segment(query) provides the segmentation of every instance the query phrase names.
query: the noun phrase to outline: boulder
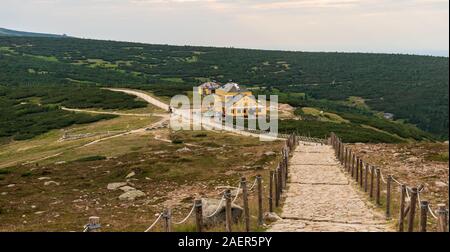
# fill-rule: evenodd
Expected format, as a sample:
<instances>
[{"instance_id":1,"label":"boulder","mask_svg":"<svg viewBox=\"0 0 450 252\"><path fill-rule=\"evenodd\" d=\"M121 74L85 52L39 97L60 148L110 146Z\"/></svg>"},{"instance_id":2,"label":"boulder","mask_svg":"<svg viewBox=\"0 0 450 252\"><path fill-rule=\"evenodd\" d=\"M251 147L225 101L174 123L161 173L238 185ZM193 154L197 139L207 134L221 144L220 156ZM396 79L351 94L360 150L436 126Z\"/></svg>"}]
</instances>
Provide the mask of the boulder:
<instances>
[{"instance_id":1,"label":"boulder","mask_svg":"<svg viewBox=\"0 0 450 252\"><path fill-rule=\"evenodd\" d=\"M120 195L119 198L121 200L135 200L137 198L146 196L145 195L145 193L141 191L137 190L131 190L133 191L128 191Z\"/></svg>"},{"instance_id":2,"label":"boulder","mask_svg":"<svg viewBox=\"0 0 450 252\"><path fill-rule=\"evenodd\" d=\"M185 147L180 149L179 149L175 152L191 152L191 150L189 148Z\"/></svg>"},{"instance_id":3,"label":"boulder","mask_svg":"<svg viewBox=\"0 0 450 252\"><path fill-rule=\"evenodd\" d=\"M440 181L436 181L435 184L437 187L447 187L448 185L444 182Z\"/></svg>"},{"instance_id":4,"label":"boulder","mask_svg":"<svg viewBox=\"0 0 450 252\"><path fill-rule=\"evenodd\" d=\"M263 154L266 156L275 156L276 154L276 153L272 151L268 151Z\"/></svg>"},{"instance_id":5,"label":"boulder","mask_svg":"<svg viewBox=\"0 0 450 252\"><path fill-rule=\"evenodd\" d=\"M49 180L52 178L48 177L39 177L38 180Z\"/></svg>"},{"instance_id":6,"label":"boulder","mask_svg":"<svg viewBox=\"0 0 450 252\"><path fill-rule=\"evenodd\" d=\"M60 183L53 181L47 181L43 184L46 186L53 185L59 186L60 184Z\"/></svg>"},{"instance_id":7,"label":"boulder","mask_svg":"<svg viewBox=\"0 0 450 252\"><path fill-rule=\"evenodd\" d=\"M127 175L126 178L127 179L132 177L136 175L137 174L133 171Z\"/></svg>"},{"instance_id":8,"label":"boulder","mask_svg":"<svg viewBox=\"0 0 450 252\"><path fill-rule=\"evenodd\" d=\"M211 226L218 223L224 223L226 219L225 212L226 211L225 206L225 200L220 204L221 200L215 199L206 198L202 198L203 222L204 226ZM243 208L235 204L232 204L231 207L233 223L237 223L239 219L243 213Z\"/></svg>"},{"instance_id":9,"label":"boulder","mask_svg":"<svg viewBox=\"0 0 450 252\"><path fill-rule=\"evenodd\" d=\"M263 217L265 221L269 222L273 222L283 219L275 213L273 212L266 212L265 214L264 212L264 217Z\"/></svg>"},{"instance_id":10,"label":"boulder","mask_svg":"<svg viewBox=\"0 0 450 252\"><path fill-rule=\"evenodd\" d=\"M113 183L110 183L107 185L107 189L110 190L115 190L119 188L127 185L127 183L125 182L117 182Z\"/></svg>"},{"instance_id":11,"label":"boulder","mask_svg":"<svg viewBox=\"0 0 450 252\"><path fill-rule=\"evenodd\" d=\"M128 186L122 186L124 187L120 187L119 189L125 192L137 190L135 188Z\"/></svg>"}]
</instances>

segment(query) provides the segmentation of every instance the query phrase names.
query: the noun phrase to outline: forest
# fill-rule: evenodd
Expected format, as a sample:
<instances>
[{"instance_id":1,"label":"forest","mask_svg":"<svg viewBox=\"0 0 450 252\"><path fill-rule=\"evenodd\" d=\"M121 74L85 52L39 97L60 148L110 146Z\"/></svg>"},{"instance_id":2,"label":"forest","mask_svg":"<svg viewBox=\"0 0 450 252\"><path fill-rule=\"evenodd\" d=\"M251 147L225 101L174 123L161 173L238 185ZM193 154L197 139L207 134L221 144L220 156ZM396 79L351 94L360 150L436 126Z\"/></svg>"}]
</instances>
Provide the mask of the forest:
<instances>
[{"instance_id":1,"label":"forest","mask_svg":"<svg viewBox=\"0 0 450 252\"><path fill-rule=\"evenodd\" d=\"M156 95L170 96L191 90L193 86L207 80L226 82L231 80L252 88L256 88L268 93L278 92L285 102L295 107L322 107L326 110L335 111L340 113L351 112L346 117L358 122L392 130L397 134L406 136L422 134L418 131L411 132L410 128L394 127L384 121L372 118L373 111L393 113L396 119L415 125L441 139L448 139L448 57L384 54L299 52L184 46L156 45L135 43L65 38L0 37L0 85L12 88L17 86L26 85L35 92L41 92L43 85L61 85L61 91L69 86L82 87L86 86L95 89L106 86L130 87L153 91ZM41 100L49 104L57 103L65 106L87 104L86 106L104 106L95 101L88 103L79 99L64 101L61 95L50 97L43 95ZM342 105L342 102L353 96L360 97L370 109L368 111ZM294 94L305 94L306 99Z\"/></svg>"},{"instance_id":2,"label":"forest","mask_svg":"<svg viewBox=\"0 0 450 252\"><path fill-rule=\"evenodd\" d=\"M0 86L0 139L4 139L8 138L16 140L20 140L29 139L54 129L58 129L70 126L74 124L82 124L95 122L101 120L110 119L116 117L111 115L94 115L64 111L59 107L63 106L71 108L91 108L114 109L129 109L143 107L147 105L145 102L136 100L132 97L122 93L118 93L93 87L78 87L71 85L39 85L39 89L34 85L25 86L21 85L13 87L4 87Z\"/></svg>"}]
</instances>

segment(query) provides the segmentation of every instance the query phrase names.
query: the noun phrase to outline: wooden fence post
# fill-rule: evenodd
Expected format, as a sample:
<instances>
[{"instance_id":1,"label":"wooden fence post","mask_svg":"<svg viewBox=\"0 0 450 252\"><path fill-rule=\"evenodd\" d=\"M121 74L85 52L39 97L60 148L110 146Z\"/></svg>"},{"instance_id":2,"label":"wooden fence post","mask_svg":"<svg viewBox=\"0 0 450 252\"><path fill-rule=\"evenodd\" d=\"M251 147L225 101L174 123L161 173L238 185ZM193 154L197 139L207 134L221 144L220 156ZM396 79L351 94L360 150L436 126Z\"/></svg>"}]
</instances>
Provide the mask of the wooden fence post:
<instances>
[{"instance_id":1,"label":"wooden fence post","mask_svg":"<svg viewBox=\"0 0 450 252\"><path fill-rule=\"evenodd\" d=\"M437 212L438 216L438 231L441 232L447 232L448 222L448 211L445 204L438 204L438 208Z\"/></svg>"},{"instance_id":2,"label":"wooden fence post","mask_svg":"<svg viewBox=\"0 0 450 252\"><path fill-rule=\"evenodd\" d=\"M386 186L386 217L388 220L391 216L390 210L391 200L391 190L392 176L390 173L387 177Z\"/></svg>"},{"instance_id":3,"label":"wooden fence post","mask_svg":"<svg viewBox=\"0 0 450 252\"><path fill-rule=\"evenodd\" d=\"M226 209L225 213L226 221L226 230L227 232L231 232L232 230L232 209L231 204L232 206L231 197L231 190L229 189L228 188L225 192L224 196L226 201Z\"/></svg>"},{"instance_id":4,"label":"wooden fence post","mask_svg":"<svg viewBox=\"0 0 450 252\"><path fill-rule=\"evenodd\" d=\"M363 168L363 162L361 158L360 161L360 174L359 176L360 180L359 181L361 189L363 186L363 170L364 166Z\"/></svg>"},{"instance_id":5,"label":"wooden fence post","mask_svg":"<svg viewBox=\"0 0 450 252\"><path fill-rule=\"evenodd\" d=\"M426 225L427 227L427 223L428 205L428 201L421 201L420 204L420 232L427 232Z\"/></svg>"},{"instance_id":6,"label":"wooden fence post","mask_svg":"<svg viewBox=\"0 0 450 252\"><path fill-rule=\"evenodd\" d=\"M404 226L405 208L406 190L407 190L406 185L402 184L401 187L400 207L399 212L399 218L398 222L399 226L398 228L399 232L403 232L404 230Z\"/></svg>"},{"instance_id":7,"label":"wooden fence post","mask_svg":"<svg viewBox=\"0 0 450 252\"><path fill-rule=\"evenodd\" d=\"M371 165L370 168L371 173L370 182L370 187L369 196L371 200L373 198L374 184L374 175L375 171L374 166Z\"/></svg>"},{"instance_id":8,"label":"wooden fence post","mask_svg":"<svg viewBox=\"0 0 450 252\"><path fill-rule=\"evenodd\" d=\"M376 203L377 205L381 205L380 192L381 194L381 173L380 168L376 168L376 182L377 186L376 191Z\"/></svg>"},{"instance_id":9,"label":"wooden fence post","mask_svg":"<svg viewBox=\"0 0 450 252\"><path fill-rule=\"evenodd\" d=\"M203 215L202 204L202 200L200 199L196 199L194 205L195 203L195 209L196 231L198 232L202 232L203 228Z\"/></svg>"},{"instance_id":10,"label":"wooden fence post","mask_svg":"<svg viewBox=\"0 0 450 252\"><path fill-rule=\"evenodd\" d=\"M270 171L269 178L269 198L268 196L269 204L269 212L273 212L273 183L274 171Z\"/></svg>"},{"instance_id":11,"label":"wooden fence post","mask_svg":"<svg viewBox=\"0 0 450 252\"><path fill-rule=\"evenodd\" d=\"M244 215L245 227L245 231L248 232L250 231L250 218L248 200L247 182L245 177L242 177L241 180L241 185L243 196L243 201Z\"/></svg>"},{"instance_id":12,"label":"wooden fence post","mask_svg":"<svg viewBox=\"0 0 450 252\"><path fill-rule=\"evenodd\" d=\"M360 165L360 159L361 158L357 157L356 165L355 176L355 181L358 182L359 182Z\"/></svg>"},{"instance_id":13,"label":"wooden fence post","mask_svg":"<svg viewBox=\"0 0 450 252\"><path fill-rule=\"evenodd\" d=\"M279 196L279 199L281 199L281 195L283 191L282 176L282 172L281 167L278 167L278 183L279 187L278 185L279 193L278 191Z\"/></svg>"},{"instance_id":14,"label":"wooden fence post","mask_svg":"<svg viewBox=\"0 0 450 252\"><path fill-rule=\"evenodd\" d=\"M364 166L365 167L364 172L364 192L367 192L368 190L368 180L369 166L366 162Z\"/></svg>"},{"instance_id":15,"label":"wooden fence post","mask_svg":"<svg viewBox=\"0 0 450 252\"><path fill-rule=\"evenodd\" d=\"M279 197L279 193L278 176L278 169L276 169L274 173L274 177L273 178L274 182L274 186L275 202L275 206L278 207L279 207L280 198Z\"/></svg>"},{"instance_id":16,"label":"wooden fence post","mask_svg":"<svg viewBox=\"0 0 450 252\"><path fill-rule=\"evenodd\" d=\"M163 212L164 226L164 232L171 232L171 210L169 208L165 208Z\"/></svg>"},{"instance_id":17,"label":"wooden fence post","mask_svg":"<svg viewBox=\"0 0 450 252\"><path fill-rule=\"evenodd\" d=\"M351 177L353 178L355 177L356 163L356 159L357 157L355 153L353 156L352 162L351 173Z\"/></svg>"},{"instance_id":18,"label":"wooden fence post","mask_svg":"<svg viewBox=\"0 0 450 252\"><path fill-rule=\"evenodd\" d=\"M348 149L349 148L345 147L344 156L344 166L343 164L344 169L346 169L348 162Z\"/></svg>"},{"instance_id":19,"label":"wooden fence post","mask_svg":"<svg viewBox=\"0 0 450 252\"><path fill-rule=\"evenodd\" d=\"M417 201L417 188L413 187L415 188L411 188L411 196L409 209L408 224L408 232L413 232L414 230L414 223L415 213ZM408 188L405 189L408 190Z\"/></svg>"},{"instance_id":20,"label":"wooden fence post","mask_svg":"<svg viewBox=\"0 0 450 252\"><path fill-rule=\"evenodd\" d=\"M349 173L350 173L350 170L352 166L353 152L350 148L350 150L348 156L348 162L346 171Z\"/></svg>"},{"instance_id":21,"label":"wooden fence post","mask_svg":"<svg viewBox=\"0 0 450 252\"><path fill-rule=\"evenodd\" d=\"M287 186L288 177L289 167L289 154L287 154L286 159L285 173L285 177L284 179L285 183L284 185L286 189Z\"/></svg>"},{"instance_id":22,"label":"wooden fence post","mask_svg":"<svg viewBox=\"0 0 450 252\"><path fill-rule=\"evenodd\" d=\"M256 180L257 178L258 196L258 223L259 225L263 225L263 192L262 183L262 179L261 175L257 175Z\"/></svg>"}]
</instances>

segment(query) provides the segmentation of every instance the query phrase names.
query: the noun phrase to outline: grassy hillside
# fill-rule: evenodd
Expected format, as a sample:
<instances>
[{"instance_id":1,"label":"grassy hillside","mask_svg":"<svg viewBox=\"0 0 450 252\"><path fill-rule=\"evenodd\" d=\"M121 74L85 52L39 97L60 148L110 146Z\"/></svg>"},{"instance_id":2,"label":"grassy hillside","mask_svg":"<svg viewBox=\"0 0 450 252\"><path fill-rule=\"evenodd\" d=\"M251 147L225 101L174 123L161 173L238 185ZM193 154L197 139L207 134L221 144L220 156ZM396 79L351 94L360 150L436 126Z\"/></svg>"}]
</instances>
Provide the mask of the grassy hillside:
<instances>
[{"instance_id":1,"label":"grassy hillside","mask_svg":"<svg viewBox=\"0 0 450 252\"><path fill-rule=\"evenodd\" d=\"M225 82L231 80L253 87L263 87L271 91L277 90L280 94L306 94L308 105L300 97L288 96L285 101L294 106L318 107L309 102L325 99L334 107L352 97L359 97L370 110L393 113L396 119L402 119L444 139L448 139L448 58L405 55L343 53L318 53L252 50L242 49L159 45L77 39L73 38L60 39L48 38L0 37L0 84L11 86L22 84L73 84L78 85L131 87L151 90L157 95L169 96L190 90L192 86L209 79Z\"/></svg>"},{"instance_id":2,"label":"grassy hillside","mask_svg":"<svg viewBox=\"0 0 450 252\"><path fill-rule=\"evenodd\" d=\"M83 124L95 122L101 120L114 118L116 116L110 115L93 115L81 113L75 113L62 110L60 106L72 108L92 108L115 109L128 109L145 107L147 104L142 101L138 101L132 96L91 87L77 87L72 85L66 86L62 85L56 86L46 85L42 85L37 88L33 86L0 87L0 144L8 139L20 140L29 139L54 129L58 129L70 126L74 124Z\"/></svg>"}]
</instances>

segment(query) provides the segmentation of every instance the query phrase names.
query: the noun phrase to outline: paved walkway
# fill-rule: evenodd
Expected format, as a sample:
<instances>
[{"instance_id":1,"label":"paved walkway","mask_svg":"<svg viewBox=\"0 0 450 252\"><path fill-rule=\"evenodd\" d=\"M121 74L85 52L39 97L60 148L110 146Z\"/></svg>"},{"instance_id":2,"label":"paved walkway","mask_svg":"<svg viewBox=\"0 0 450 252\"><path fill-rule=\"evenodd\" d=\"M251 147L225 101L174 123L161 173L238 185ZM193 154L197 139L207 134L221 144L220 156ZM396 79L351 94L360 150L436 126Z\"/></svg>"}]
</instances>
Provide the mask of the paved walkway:
<instances>
[{"instance_id":1,"label":"paved walkway","mask_svg":"<svg viewBox=\"0 0 450 252\"><path fill-rule=\"evenodd\" d=\"M368 205L363 197L352 184L342 170L340 165L335 157L331 146L301 142L290 161L290 175L287 191L284 196L286 197L282 210L282 219L272 224L268 231L315 232L363 232L368 231L379 232L392 231L382 214Z\"/></svg>"}]
</instances>

